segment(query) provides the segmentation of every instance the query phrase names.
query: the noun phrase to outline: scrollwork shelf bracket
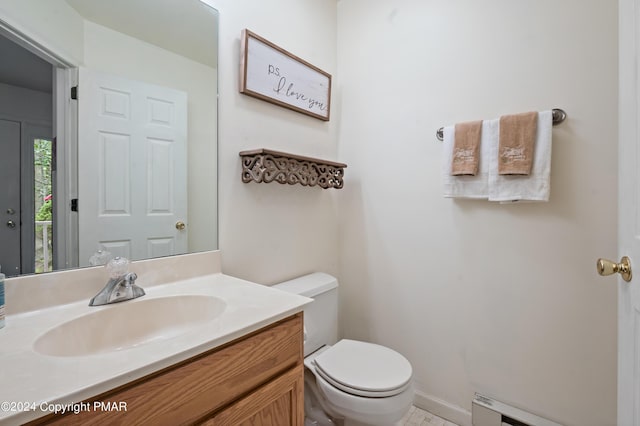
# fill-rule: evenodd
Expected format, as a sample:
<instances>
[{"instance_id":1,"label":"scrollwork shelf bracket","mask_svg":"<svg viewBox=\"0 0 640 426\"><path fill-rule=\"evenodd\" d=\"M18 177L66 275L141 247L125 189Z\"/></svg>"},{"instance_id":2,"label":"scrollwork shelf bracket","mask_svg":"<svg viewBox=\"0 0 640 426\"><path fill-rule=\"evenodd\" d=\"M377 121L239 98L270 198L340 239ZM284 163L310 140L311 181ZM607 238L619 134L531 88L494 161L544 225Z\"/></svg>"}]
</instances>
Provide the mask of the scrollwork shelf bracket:
<instances>
[{"instance_id":1,"label":"scrollwork shelf bracket","mask_svg":"<svg viewBox=\"0 0 640 426\"><path fill-rule=\"evenodd\" d=\"M300 184L304 186L319 186L324 189L332 188L341 189L344 184L343 180L346 164L340 163L265 149L256 149L258 150L243 151L239 153L242 163L242 181L246 183L253 182L264 183L277 182L281 184Z\"/></svg>"}]
</instances>

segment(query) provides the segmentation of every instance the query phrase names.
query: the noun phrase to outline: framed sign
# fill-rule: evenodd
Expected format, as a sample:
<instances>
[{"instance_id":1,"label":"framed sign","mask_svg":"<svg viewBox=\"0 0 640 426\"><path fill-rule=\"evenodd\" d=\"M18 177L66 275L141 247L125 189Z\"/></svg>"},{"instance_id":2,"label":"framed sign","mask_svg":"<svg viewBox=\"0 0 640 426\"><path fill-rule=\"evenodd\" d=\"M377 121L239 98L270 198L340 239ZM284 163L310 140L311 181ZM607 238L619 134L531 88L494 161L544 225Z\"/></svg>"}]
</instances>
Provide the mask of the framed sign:
<instances>
[{"instance_id":1,"label":"framed sign","mask_svg":"<svg viewBox=\"0 0 640 426\"><path fill-rule=\"evenodd\" d=\"M242 56L241 63L240 92L325 121L330 120L331 75L246 29L242 33L241 48Z\"/></svg>"}]
</instances>

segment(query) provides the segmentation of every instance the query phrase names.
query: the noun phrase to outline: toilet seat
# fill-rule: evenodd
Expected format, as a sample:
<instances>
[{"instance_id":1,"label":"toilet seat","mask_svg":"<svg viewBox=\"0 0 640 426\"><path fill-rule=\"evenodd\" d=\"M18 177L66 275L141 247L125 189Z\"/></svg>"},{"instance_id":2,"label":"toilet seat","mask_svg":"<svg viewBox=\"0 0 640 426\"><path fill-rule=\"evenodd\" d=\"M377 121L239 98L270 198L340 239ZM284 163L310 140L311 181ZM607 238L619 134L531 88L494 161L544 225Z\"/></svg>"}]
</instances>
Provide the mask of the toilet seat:
<instances>
[{"instance_id":1,"label":"toilet seat","mask_svg":"<svg viewBox=\"0 0 640 426\"><path fill-rule=\"evenodd\" d=\"M363 397L383 398L398 395L410 387L412 372L411 366L406 358L392 349L372 343L343 339L314 358L313 362L316 372L325 380L337 388L350 394Z\"/></svg>"}]
</instances>

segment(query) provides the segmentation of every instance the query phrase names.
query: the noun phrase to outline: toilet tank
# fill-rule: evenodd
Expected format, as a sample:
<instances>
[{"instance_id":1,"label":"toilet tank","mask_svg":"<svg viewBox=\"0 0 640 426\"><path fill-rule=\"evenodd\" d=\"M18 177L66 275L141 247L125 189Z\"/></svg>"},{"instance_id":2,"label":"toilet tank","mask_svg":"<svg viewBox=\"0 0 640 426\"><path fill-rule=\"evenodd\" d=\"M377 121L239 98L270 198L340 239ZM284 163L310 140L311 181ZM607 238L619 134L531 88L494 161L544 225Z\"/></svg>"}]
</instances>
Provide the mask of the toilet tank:
<instances>
[{"instance_id":1,"label":"toilet tank","mask_svg":"<svg viewBox=\"0 0 640 426\"><path fill-rule=\"evenodd\" d=\"M312 303L305 305L304 310L304 324L306 333L304 347L304 357L325 345L332 345L337 342L338 328L338 283L336 278L328 274L317 272L271 286L274 288L314 299Z\"/></svg>"}]
</instances>

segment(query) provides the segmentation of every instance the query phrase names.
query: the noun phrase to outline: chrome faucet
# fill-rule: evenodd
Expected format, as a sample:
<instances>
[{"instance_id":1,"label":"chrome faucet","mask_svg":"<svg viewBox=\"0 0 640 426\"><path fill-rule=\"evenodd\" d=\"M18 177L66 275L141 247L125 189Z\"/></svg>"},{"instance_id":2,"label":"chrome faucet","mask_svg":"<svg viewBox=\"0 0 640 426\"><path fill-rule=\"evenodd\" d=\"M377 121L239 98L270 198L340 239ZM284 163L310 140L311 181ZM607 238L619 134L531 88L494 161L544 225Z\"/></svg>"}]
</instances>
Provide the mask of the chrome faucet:
<instances>
[{"instance_id":1,"label":"chrome faucet","mask_svg":"<svg viewBox=\"0 0 640 426\"><path fill-rule=\"evenodd\" d=\"M89 306L97 306L130 300L145 295L144 290L134 283L138 276L132 272L128 272L129 261L125 258L117 257L109 261L105 266L109 272L111 277L103 289L95 296L90 301Z\"/></svg>"}]
</instances>

